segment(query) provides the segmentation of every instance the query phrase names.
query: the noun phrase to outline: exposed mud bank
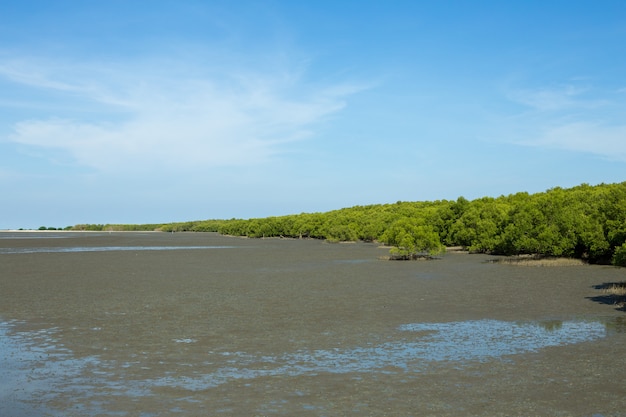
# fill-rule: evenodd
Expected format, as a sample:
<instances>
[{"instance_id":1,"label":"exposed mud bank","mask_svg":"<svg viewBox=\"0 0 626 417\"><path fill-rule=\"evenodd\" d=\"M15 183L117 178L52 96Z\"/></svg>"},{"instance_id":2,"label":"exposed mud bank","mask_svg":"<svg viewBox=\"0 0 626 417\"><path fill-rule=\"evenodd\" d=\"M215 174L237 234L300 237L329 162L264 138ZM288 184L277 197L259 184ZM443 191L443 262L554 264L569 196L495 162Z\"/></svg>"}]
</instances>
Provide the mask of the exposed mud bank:
<instances>
[{"instance_id":1,"label":"exposed mud bank","mask_svg":"<svg viewBox=\"0 0 626 417\"><path fill-rule=\"evenodd\" d=\"M28 238L0 235L0 375L0 415L25 416L39 415L62 416L278 415L321 416L355 415L520 416L535 415L624 416L626 353L626 314L602 297L601 284L624 281L624 269L602 266L520 268L489 262L495 257L449 252L435 262L384 262L377 259L388 252L371 244L335 245L313 240L239 239L210 234L164 233L46 233L43 238L31 233Z\"/></svg>"}]
</instances>

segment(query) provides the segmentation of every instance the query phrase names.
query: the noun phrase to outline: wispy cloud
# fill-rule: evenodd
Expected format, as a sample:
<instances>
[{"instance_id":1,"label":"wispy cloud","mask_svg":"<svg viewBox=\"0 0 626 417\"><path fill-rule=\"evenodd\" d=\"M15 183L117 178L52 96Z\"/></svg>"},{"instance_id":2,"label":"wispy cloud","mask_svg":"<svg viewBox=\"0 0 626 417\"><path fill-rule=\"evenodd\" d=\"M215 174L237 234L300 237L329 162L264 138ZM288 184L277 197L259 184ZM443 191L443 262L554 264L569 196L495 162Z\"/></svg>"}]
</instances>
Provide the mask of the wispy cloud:
<instances>
[{"instance_id":1,"label":"wispy cloud","mask_svg":"<svg viewBox=\"0 0 626 417\"><path fill-rule=\"evenodd\" d=\"M344 84L308 87L300 71L261 72L235 70L213 73L203 72L196 66L187 71L172 63L171 67L153 68L150 64L85 66L68 64L48 66L23 62L0 65L0 76L13 82L46 93L69 94L90 105L105 107L110 110L95 118L84 119L80 115L51 110L47 116L15 122L10 141L24 145L64 151L79 163L102 171L148 169L161 166L189 167L194 166L228 166L264 162L283 151L285 144L311 136L319 122L344 108L347 98L363 87ZM119 116L111 119L110 114L116 112Z\"/></svg>"},{"instance_id":2,"label":"wispy cloud","mask_svg":"<svg viewBox=\"0 0 626 417\"><path fill-rule=\"evenodd\" d=\"M562 150L592 154L610 160L626 161L626 125L622 117L626 112L626 105L620 97L620 91L599 92L590 85L582 87L572 84L565 84L556 88L551 87L528 89L508 89L505 96L513 102L522 105L526 108L509 119L507 136L513 138L514 142L521 145L539 147L554 150Z\"/></svg>"},{"instance_id":3,"label":"wispy cloud","mask_svg":"<svg viewBox=\"0 0 626 417\"><path fill-rule=\"evenodd\" d=\"M558 87L548 87L532 89L510 89L507 93L508 98L513 101L539 111L558 111L579 108L595 108L607 104L605 100L595 99L590 99L584 95L591 90L587 87L582 87L574 85L565 85Z\"/></svg>"},{"instance_id":4,"label":"wispy cloud","mask_svg":"<svg viewBox=\"0 0 626 417\"><path fill-rule=\"evenodd\" d=\"M626 162L626 125L611 126L598 123L586 122L575 122L564 124L545 129L530 140L519 142L526 145L537 146L553 149L558 149L595 154L604 158L612 160L617 160Z\"/></svg>"},{"instance_id":5,"label":"wispy cloud","mask_svg":"<svg viewBox=\"0 0 626 417\"><path fill-rule=\"evenodd\" d=\"M19 60L11 60L11 61L0 63L0 76L17 83L39 88L44 88L65 91L75 91L79 89L76 85L65 83L60 81L47 78L38 67L39 63L34 62L28 63L22 62Z\"/></svg>"}]
</instances>

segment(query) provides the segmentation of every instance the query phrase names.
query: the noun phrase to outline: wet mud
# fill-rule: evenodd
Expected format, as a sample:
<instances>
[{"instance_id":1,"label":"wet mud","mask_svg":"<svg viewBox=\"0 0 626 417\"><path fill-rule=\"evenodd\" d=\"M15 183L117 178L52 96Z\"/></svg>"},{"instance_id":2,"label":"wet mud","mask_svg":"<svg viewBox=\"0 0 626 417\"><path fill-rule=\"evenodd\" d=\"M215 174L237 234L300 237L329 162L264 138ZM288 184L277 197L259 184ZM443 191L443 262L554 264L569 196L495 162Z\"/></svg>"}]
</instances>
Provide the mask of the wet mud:
<instances>
[{"instance_id":1,"label":"wet mud","mask_svg":"<svg viewBox=\"0 0 626 417\"><path fill-rule=\"evenodd\" d=\"M176 416L181 415L274 416L626 416L626 313L605 301L598 289L602 284L626 280L626 269L603 266L520 267L491 262L494 257L453 252L431 261L399 262L378 260L388 251L373 244L331 244L315 240L242 239L207 233L139 233L1 232L0 237L0 416Z\"/></svg>"}]
</instances>

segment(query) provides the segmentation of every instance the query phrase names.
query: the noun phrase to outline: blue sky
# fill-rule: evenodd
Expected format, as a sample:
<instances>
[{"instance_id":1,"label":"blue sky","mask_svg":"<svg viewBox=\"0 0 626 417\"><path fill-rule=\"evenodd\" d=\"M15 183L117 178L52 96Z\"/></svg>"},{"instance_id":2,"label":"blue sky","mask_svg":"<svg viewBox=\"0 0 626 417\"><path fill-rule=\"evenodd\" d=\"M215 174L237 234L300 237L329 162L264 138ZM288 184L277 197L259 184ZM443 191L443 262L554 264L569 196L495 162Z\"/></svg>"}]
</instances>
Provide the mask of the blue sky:
<instances>
[{"instance_id":1,"label":"blue sky","mask_svg":"<svg viewBox=\"0 0 626 417\"><path fill-rule=\"evenodd\" d=\"M519 191L538 192L557 187L626 181L626 5L621 1L133 1L26 1L0 3L0 228L62 227L82 223L149 223L221 218L246 218L332 210L355 205L507 195Z\"/></svg>"}]
</instances>

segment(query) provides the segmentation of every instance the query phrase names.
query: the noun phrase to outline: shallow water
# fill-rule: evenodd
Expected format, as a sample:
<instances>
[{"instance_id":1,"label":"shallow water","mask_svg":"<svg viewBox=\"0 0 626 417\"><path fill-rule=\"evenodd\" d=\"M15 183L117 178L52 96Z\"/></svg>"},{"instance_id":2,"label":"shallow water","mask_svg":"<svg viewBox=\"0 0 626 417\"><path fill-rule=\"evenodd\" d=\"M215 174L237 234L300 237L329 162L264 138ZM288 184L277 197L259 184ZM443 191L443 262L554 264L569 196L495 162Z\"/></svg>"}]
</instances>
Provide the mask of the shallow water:
<instances>
[{"instance_id":1,"label":"shallow water","mask_svg":"<svg viewBox=\"0 0 626 417\"><path fill-rule=\"evenodd\" d=\"M32 412L27 404L37 400L54 401L57 395L69 395L87 398L97 389L105 389L115 396L144 397L155 395L152 390L159 387L178 388L191 392L204 390L237 380L248 380L271 377L355 373L421 373L437 362L449 362L460 368L473 361L514 360L515 355L536 351L549 347L562 346L596 340L624 330L623 323L608 319L591 321L585 320L530 322L510 322L494 320L485 320L437 323L416 323L403 325L398 328L397 340L377 344L341 349L286 352L271 356L242 352L217 352L207 351L203 361L196 363L161 364L166 367L175 365L177 372L167 371L160 376L143 379L124 380L122 375L127 369L142 365L137 361L118 362L91 356L78 358L57 339L58 328L30 331L18 330L21 323L16 321L0 322L0 400L2 415L25 416ZM106 405L93 402L80 411L90 415L102 412ZM196 344L196 339L187 338L171 340L179 344ZM50 410L46 410L47 415L62 415ZM180 367L187 367L188 371L180 371Z\"/></svg>"},{"instance_id":2,"label":"shallow water","mask_svg":"<svg viewBox=\"0 0 626 417\"><path fill-rule=\"evenodd\" d=\"M98 252L121 251L160 251L183 250L219 249L228 249L235 248L235 246L100 246L96 247L41 247L19 248L0 248L0 254L40 253L64 253L87 252Z\"/></svg>"},{"instance_id":3,"label":"shallow water","mask_svg":"<svg viewBox=\"0 0 626 417\"><path fill-rule=\"evenodd\" d=\"M417 334L404 340L347 349L304 351L273 356L259 356L242 352L223 352L219 354L228 358L229 365L211 374L183 378L167 377L153 382L157 384L177 385L189 390L200 390L219 385L230 379L251 379L259 377L287 375L294 376L323 373L400 372L421 372L433 362L449 361L461 366L470 361L484 361L492 359L502 359L506 356L536 351L547 347L574 344L606 337L608 328L601 321L574 321L539 323L513 323L494 320L481 320L461 322L408 324L400 326L399 330Z\"/></svg>"},{"instance_id":4,"label":"shallow water","mask_svg":"<svg viewBox=\"0 0 626 417\"><path fill-rule=\"evenodd\" d=\"M374 244L333 245L310 240L228 238L213 234L103 233L23 233L13 239L0 233L0 382L0 416L22 417L49 416L296 415L300 416L373 415L469 415L618 415L623 410L625 317L614 307L593 300L599 291L594 286L623 279L623 270L600 267L550 268L519 268L486 262L488 256L451 254L433 262L383 262L378 259L389 251Z\"/></svg>"}]
</instances>

